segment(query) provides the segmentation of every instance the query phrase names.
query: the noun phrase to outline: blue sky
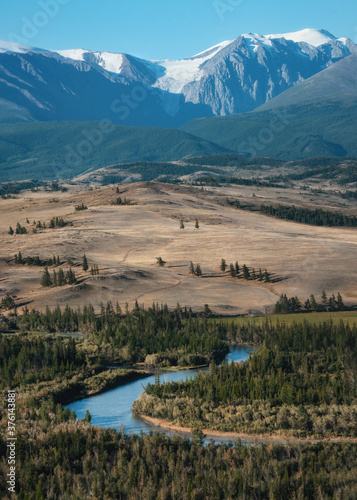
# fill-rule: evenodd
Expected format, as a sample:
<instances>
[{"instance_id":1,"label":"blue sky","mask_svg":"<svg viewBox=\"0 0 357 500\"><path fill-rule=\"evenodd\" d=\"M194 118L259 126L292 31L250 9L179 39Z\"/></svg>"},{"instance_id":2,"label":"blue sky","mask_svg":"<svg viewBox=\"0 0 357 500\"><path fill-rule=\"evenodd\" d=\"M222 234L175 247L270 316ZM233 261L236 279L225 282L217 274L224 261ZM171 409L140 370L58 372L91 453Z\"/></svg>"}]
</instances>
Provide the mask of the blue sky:
<instances>
[{"instance_id":1,"label":"blue sky","mask_svg":"<svg viewBox=\"0 0 357 500\"><path fill-rule=\"evenodd\" d=\"M188 57L224 40L233 39L246 32L256 32L262 34L291 32L306 28L324 28L338 37L346 36L357 42L357 2L353 0L301 0L297 1L237 0L100 0L16 0L12 2L1 0L4 4L0 24L0 40L20 41L32 46L50 49L82 48L131 53L136 56L155 59Z\"/></svg>"}]
</instances>

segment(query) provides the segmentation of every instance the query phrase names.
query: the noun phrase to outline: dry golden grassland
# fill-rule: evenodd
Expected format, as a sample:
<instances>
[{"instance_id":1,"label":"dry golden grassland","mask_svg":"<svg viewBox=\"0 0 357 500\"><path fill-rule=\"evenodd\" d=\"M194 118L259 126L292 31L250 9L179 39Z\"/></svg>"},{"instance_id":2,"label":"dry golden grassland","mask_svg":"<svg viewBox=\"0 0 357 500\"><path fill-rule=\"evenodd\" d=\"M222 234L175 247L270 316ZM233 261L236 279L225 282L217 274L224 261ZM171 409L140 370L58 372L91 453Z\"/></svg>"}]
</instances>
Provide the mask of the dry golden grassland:
<instances>
[{"instance_id":1,"label":"dry golden grassland","mask_svg":"<svg viewBox=\"0 0 357 500\"><path fill-rule=\"evenodd\" d=\"M298 297L303 301L313 292L318 300L323 289L329 294L340 292L347 305L357 302L357 230L353 228L317 227L275 219L256 212L242 211L227 205L225 201L227 197L245 202L276 202L279 195L279 189L233 186L203 190L199 188L140 182L120 187L120 195L113 186L89 190L87 185L71 185L66 192L24 192L16 199L0 199L0 296L10 293L15 296L17 304L41 309L69 304L71 308L91 302L97 309L101 302L119 302L122 308L126 302L133 308L136 299L140 304L151 305L152 301L175 307L177 303L200 311L205 303L216 313L225 314L264 313L271 310L281 293ZM20 251L23 257L39 255L42 260L59 254L64 271L70 269L66 259L73 260L78 283L72 286L44 288L40 284L43 268L13 264L14 255ZM223 257L228 263L237 261L259 270L267 268L279 282L264 283L234 279L218 270ZM32 230L34 220L49 223L50 219L57 216L63 217L66 223L64 228ZM284 190L284 197L304 205L312 205L310 193L307 200L299 190ZM85 252L90 266L97 263L100 270L99 276L93 276L81 268L82 257ZM15 227L17 222L26 227L30 233L23 235L8 235L9 226ZM201 278L189 275L190 261L201 266L203 273ZM129 199L131 205L110 205L118 196ZM160 255L167 264L161 269L155 261ZM88 210L76 211L74 206L83 203L88 206ZM341 208L325 204L323 208L331 210ZM180 218L184 221L185 229L180 229ZM194 227L196 217L199 221L199 230Z\"/></svg>"}]
</instances>

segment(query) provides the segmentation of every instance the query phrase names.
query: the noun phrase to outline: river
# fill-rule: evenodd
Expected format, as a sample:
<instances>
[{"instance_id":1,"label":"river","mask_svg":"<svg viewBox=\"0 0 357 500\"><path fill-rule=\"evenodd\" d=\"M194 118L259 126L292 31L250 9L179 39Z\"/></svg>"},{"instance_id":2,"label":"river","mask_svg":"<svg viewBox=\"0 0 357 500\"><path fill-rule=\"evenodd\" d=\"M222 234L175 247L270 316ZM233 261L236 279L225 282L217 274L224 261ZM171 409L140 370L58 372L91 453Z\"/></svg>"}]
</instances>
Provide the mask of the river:
<instances>
[{"instance_id":1,"label":"river","mask_svg":"<svg viewBox=\"0 0 357 500\"><path fill-rule=\"evenodd\" d=\"M76 412L77 418L83 419L88 409L92 417L91 424L95 426L118 429L123 425L127 434L131 431L135 434L140 434L140 432L159 431L160 429L146 423L132 414L131 408L133 404L148 383L155 383L155 376L148 376L150 377L129 382L114 389L105 392L101 394L89 397L70 404L68 408ZM186 380L193 377L199 372L196 368L191 370L169 371L160 370L160 382ZM232 346L230 352L227 356L228 363L243 361L247 360L254 349L248 346ZM169 435L174 434L167 431L161 430ZM203 371L209 370L204 368Z\"/></svg>"}]
</instances>

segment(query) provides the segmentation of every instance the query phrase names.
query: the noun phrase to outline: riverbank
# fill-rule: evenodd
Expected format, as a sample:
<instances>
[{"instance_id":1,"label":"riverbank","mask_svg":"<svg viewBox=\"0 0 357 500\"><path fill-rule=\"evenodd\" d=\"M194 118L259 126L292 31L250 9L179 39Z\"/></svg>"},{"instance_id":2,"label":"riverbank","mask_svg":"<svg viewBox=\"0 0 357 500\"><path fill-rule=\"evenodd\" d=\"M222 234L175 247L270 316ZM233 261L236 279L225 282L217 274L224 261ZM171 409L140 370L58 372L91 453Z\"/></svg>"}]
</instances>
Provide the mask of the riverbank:
<instances>
[{"instance_id":1,"label":"riverbank","mask_svg":"<svg viewBox=\"0 0 357 500\"><path fill-rule=\"evenodd\" d=\"M53 380L42 381L32 385L17 388L18 395L19 399L26 405L26 401L35 400L40 402L51 397L56 404L65 405L107 392L125 384L144 378L152 376L152 373L145 370L119 369L102 369L93 366L83 370L78 370L69 376L60 380L57 378Z\"/></svg>"},{"instance_id":2,"label":"riverbank","mask_svg":"<svg viewBox=\"0 0 357 500\"><path fill-rule=\"evenodd\" d=\"M76 383L71 387L66 387L63 393L57 393L55 399L61 404L67 404L93 396L98 395L121 386L126 383L132 382L152 375L151 371L137 370L129 370L120 368L114 369L116 370L110 369L95 375L87 380L83 380L81 384Z\"/></svg>"},{"instance_id":3,"label":"riverbank","mask_svg":"<svg viewBox=\"0 0 357 500\"><path fill-rule=\"evenodd\" d=\"M332 438L298 438L281 434L260 435L262 434L247 434L236 432L224 432L211 429L202 429L206 439L209 440L230 442L234 442L238 439L245 443L252 444L256 443L267 444L281 444L285 445L290 444L313 444L321 442L332 443L357 443L357 438L346 438L340 437ZM181 434L185 434L191 437L192 435L192 428L179 426L167 420L151 417L144 415L138 415L145 423L173 432L177 432Z\"/></svg>"}]
</instances>

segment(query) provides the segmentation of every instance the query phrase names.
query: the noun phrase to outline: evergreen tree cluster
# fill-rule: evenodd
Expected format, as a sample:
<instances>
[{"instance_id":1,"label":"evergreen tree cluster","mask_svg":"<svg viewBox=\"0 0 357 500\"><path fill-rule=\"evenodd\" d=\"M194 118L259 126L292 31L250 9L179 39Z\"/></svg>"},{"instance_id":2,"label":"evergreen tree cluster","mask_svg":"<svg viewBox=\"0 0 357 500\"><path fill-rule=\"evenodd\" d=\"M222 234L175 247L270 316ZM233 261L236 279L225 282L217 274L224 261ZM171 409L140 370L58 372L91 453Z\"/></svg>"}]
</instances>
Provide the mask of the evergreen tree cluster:
<instances>
[{"instance_id":1,"label":"evergreen tree cluster","mask_svg":"<svg viewBox=\"0 0 357 500\"><path fill-rule=\"evenodd\" d=\"M357 216L350 217L342 214L343 213L325 211L321 209L315 209L313 210L306 208L291 206L287 206L279 205L278 207L274 207L271 205L266 205L262 204L260 208L260 212L280 219L284 219L301 223L320 226L340 226L357 227Z\"/></svg>"},{"instance_id":2,"label":"evergreen tree cluster","mask_svg":"<svg viewBox=\"0 0 357 500\"><path fill-rule=\"evenodd\" d=\"M65 225L64 219L61 217L55 216L57 217L53 217L50 221L49 226L51 229L64 227Z\"/></svg>"},{"instance_id":3,"label":"evergreen tree cluster","mask_svg":"<svg viewBox=\"0 0 357 500\"><path fill-rule=\"evenodd\" d=\"M77 351L76 345L74 339L70 338L65 343L62 339L44 338L44 339L39 336L29 337L25 334L10 337L0 334L0 388L11 387L16 387L22 384L29 384L41 381L51 380L60 374L72 372L81 367L87 367L86 357L83 351Z\"/></svg>"},{"instance_id":4,"label":"evergreen tree cluster","mask_svg":"<svg viewBox=\"0 0 357 500\"><path fill-rule=\"evenodd\" d=\"M160 407L160 418L178 419L186 425L192 426L206 414L204 425L212 426L212 421L226 430L238 430L243 426L245 430L255 423L251 413L254 409L261 426L260 431L271 432L290 429L299 432L357 437L356 417L357 413L357 326L352 327L342 322L336 325L331 322L325 322L317 325L309 323L287 325L279 324L273 325L268 321L261 325L251 325L263 339L263 343L245 364L224 362L219 368L212 362L210 366L210 373L200 373L194 380L148 385L146 389L147 394L154 397L153 408ZM141 413L158 416L153 409L145 413L145 402ZM324 415L324 424L318 419ZM134 404L140 408L140 400Z\"/></svg>"},{"instance_id":5,"label":"evergreen tree cluster","mask_svg":"<svg viewBox=\"0 0 357 500\"><path fill-rule=\"evenodd\" d=\"M274 313L279 314L287 314L305 312L334 311L341 311L346 309L341 295L338 291L337 298L333 293L331 297L327 298L325 291L323 291L321 297L321 303L317 302L313 294L302 304L298 297L287 298L286 294L282 294L276 303L274 309Z\"/></svg>"},{"instance_id":6,"label":"evergreen tree cluster","mask_svg":"<svg viewBox=\"0 0 357 500\"><path fill-rule=\"evenodd\" d=\"M157 354L161 356L161 364L189 366L195 364L200 365L208 362L212 359L219 360L224 358L229 349L225 341L228 326L208 322L207 318L193 317L192 312L179 306L174 311L170 311L167 306L154 305L147 310L141 308L137 305L134 310L122 315L119 303L114 307L111 302L101 306L100 314L96 315L92 306L88 306L74 310L67 306L63 311L58 307L52 311L48 307L45 313L24 308L22 314L13 320L22 331L49 332L72 332L83 331L92 335L93 340L100 343L111 344L120 349L124 349L126 358L131 361L145 361L146 355Z\"/></svg>"},{"instance_id":7,"label":"evergreen tree cluster","mask_svg":"<svg viewBox=\"0 0 357 500\"><path fill-rule=\"evenodd\" d=\"M45 260L39 258L41 257L37 256L31 256L23 257L21 252L19 250L18 254L16 254L14 259L14 263L19 265L40 266L46 266L48 267L53 266L60 265L60 260L59 256L54 256Z\"/></svg>"},{"instance_id":8,"label":"evergreen tree cluster","mask_svg":"<svg viewBox=\"0 0 357 500\"><path fill-rule=\"evenodd\" d=\"M100 273L98 265L94 264L95 265L91 266L90 270L90 274L93 276L95 275L99 275Z\"/></svg>"},{"instance_id":9,"label":"evergreen tree cluster","mask_svg":"<svg viewBox=\"0 0 357 500\"><path fill-rule=\"evenodd\" d=\"M28 232L26 227L21 225L18 221L16 225L15 231L13 229L10 225L9 229L8 234L12 235L15 233L18 235L21 234L27 234Z\"/></svg>"},{"instance_id":10,"label":"evergreen tree cluster","mask_svg":"<svg viewBox=\"0 0 357 500\"><path fill-rule=\"evenodd\" d=\"M41 284L44 287L52 287L50 286L58 287L75 284L77 281L75 274L71 268L65 273L61 267L58 271L54 270L52 276L49 272L47 265L42 275Z\"/></svg>"},{"instance_id":11,"label":"evergreen tree cluster","mask_svg":"<svg viewBox=\"0 0 357 500\"><path fill-rule=\"evenodd\" d=\"M14 296L13 298L10 294L6 294L5 297L2 298L0 304L0 308L3 309L11 309L15 307L15 303Z\"/></svg>"},{"instance_id":12,"label":"evergreen tree cluster","mask_svg":"<svg viewBox=\"0 0 357 500\"><path fill-rule=\"evenodd\" d=\"M112 205L129 205L131 204L130 201L125 198L123 200L121 197L117 197L116 200L112 201L111 204Z\"/></svg>"},{"instance_id":13,"label":"evergreen tree cluster","mask_svg":"<svg viewBox=\"0 0 357 500\"><path fill-rule=\"evenodd\" d=\"M76 426L69 415L64 415L59 407L47 405L47 412L56 415L57 422L68 420L65 424L48 424L47 432L36 432L36 438L30 437L33 428L20 428L17 435L17 467L16 479L19 499L23 499L93 498L98 499L157 500L161 499L180 500L200 500L265 499L280 500L317 499L332 500L336 498L352 499L357 497L357 480L355 472L357 465L357 449L354 444L328 443L311 444L304 446L263 445L245 446L238 441L235 445L216 446L212 444L202 448L199 442L176 436L170 437L162 433L152 433L139 436L125 434L123 430L103 429L85 424ZM4 451L0 458L1 496L6 497L6 476L8 469L6 458L6 436L4 432L0 436L0 449Z\"/></svg>"},{"instance_id":14,"label":"evergreen tree cluster","mask_svg":"<svg viewBox=\"0 0 357 500\"><path fill-rule=\"evenodd\" d=\"M75 211L82 211L88 209L88 205L87 207L83 202L80 204L75 206Z\"/></svg>"},{"instance_id":15,"label":"evergreen tree cluster","mask_svg":"<svg viewBox=\"0 0 357 500\"><path fill-rule=\"evenodd\" d=\"M191 260L189 268L189 273L194 276L201 277L203 273L202 274L202 270L200 264L196 264L195 266Z\"/></svg>"},{"instance_id":16,"label":"evergreen tree cluster","mask_svg":"<svg viewBox=\"0 0 357 500\"><path fill-rule=\"evenodd\" d=\"M261 268L257 272L254 268L250 268L244 264L240 266L237 260L235 263L236 264L230 263L228 267L226 260L222 258L220 265L220 270L223 272L228 272L229 276L233 278L238 278L246 280L250 280L264 282L271 282L271 274L265 268L264 273Z\"/></svg>"}]
</instances>

